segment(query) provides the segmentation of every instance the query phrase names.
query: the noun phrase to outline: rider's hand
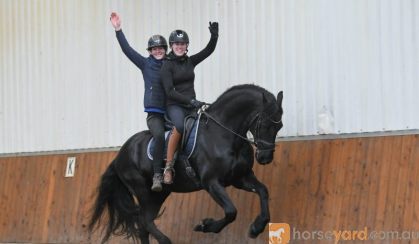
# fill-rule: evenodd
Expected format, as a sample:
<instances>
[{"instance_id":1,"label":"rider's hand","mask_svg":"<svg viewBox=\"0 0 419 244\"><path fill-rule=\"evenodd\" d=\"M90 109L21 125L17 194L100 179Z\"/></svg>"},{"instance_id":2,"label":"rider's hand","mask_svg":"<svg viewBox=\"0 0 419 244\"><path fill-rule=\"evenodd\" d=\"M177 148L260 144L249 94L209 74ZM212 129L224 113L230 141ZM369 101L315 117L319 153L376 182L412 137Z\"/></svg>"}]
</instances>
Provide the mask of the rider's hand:
<instances>
[{"instance_id":1,"label":"rider's hand","mask_svg":"<svg viewBox=\"0 0 419 244\"><path fill-rule=\"evenodd\" d=\"M116 12L112 12L110 18L110 22L111 20L112 25L115 29L115 31L117 31L121 30L121 20L119 16Z\"/></svg>"},{"instance_id":2,"label":"rider's hand","mask_svg":"<svg viewBox=\"0 0 419 244\"><path fill-rule=\"evenodd\" d=\"M209 22L209 27L208 27L210 31L211 35L218 37L219 30L218 26L218 22Z\"/></svg>"},{"instance_id":3,"label":"rider's hand","mask_svg":"<svg viewBox=\"0 0 419 244\"><path fill-rule=\"evenodd\" d=\"M190 102L190 106L191 105L195 108L201 108L204 104L205 106L205 103L197 100L196 99L192 99Z\"/></svg>"}]
</instances>

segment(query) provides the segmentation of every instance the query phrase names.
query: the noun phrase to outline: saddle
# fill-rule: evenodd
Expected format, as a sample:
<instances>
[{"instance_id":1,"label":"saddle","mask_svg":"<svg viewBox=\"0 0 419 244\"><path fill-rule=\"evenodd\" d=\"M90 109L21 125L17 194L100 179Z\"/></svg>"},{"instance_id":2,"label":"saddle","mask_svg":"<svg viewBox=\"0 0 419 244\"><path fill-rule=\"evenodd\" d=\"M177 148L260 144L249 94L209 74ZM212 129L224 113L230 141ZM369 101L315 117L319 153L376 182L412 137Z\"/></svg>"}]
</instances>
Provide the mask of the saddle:
<instances>
[{"instance_id":1,"label":"saddle","mask_svg":"<svg viewBox=\"0 0 419 244\"><path fill-rule=\"evenodd\" d=\"M175 153L174 158L175 163L178 159L183 163L187 176L193 180L195 184L200 185L199 181L194 170L191 166L188 159L189 159L194 151L197 137L201 114L197 115L196 114L192 115L185 116L184 125L184 130L182 138L181 143L180 149ZM153 155L155 144L154 138L151 138L148 144L147 149L147 154L149 159L153 160ZM171 131L165 131L165 141L166 141L164 149L164 160L166 160L167 150L167 144L171 134ZM172 128L172 126L166 126L166 128Z\"/></svg>"},{"instance_id":2,"label":"saddle","mask_svg":"<svg viewBox=\"0 0 419 244\"><path fill-rule=\"evenodd\" d=\"M178 157L181 159L189 159L193 152L195 147L197 135L198 134L199 122L200 115L192 114L185 117L184 124L184 129L181 141L180 149L176 152L175 157L175 161ZM171 121L166 118L166 126L165 138L166 142L164 150L164 154L166 157L167 149L167 142L171 135L170 131L172 127ZM154 138L151 138L148 144L147 149L147 154L149 159L153 160L153 155L155 144Z\"/></svg>"}]
</instances>

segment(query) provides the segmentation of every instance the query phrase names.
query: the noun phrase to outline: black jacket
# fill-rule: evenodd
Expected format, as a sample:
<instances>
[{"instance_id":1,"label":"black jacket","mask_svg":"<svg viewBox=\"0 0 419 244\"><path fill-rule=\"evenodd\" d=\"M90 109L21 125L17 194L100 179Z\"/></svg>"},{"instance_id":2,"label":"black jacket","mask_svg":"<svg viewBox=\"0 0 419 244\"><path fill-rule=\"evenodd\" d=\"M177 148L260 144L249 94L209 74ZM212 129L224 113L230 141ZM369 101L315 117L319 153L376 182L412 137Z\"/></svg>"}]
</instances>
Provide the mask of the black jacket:
<instances>
[{"instance_id":1,"label":"black jacket","mask_svg":"<svg viewBox=\"0 0 419 244\"><path fill-rule=\"evenodd\" d=\"M191 100L196 98L194 86L194 80L195 76L194 69L196 66L214 52L217 42L219 36L212 35L210 40L206 47L198 53L189 57L186 54L181 57L176 56L172 51L163 62L163 65L161 69L161 76L164 89L166 93L167 105L177 104L181 104L185 105L190 103Z\"/></svg>"}]
</instances>

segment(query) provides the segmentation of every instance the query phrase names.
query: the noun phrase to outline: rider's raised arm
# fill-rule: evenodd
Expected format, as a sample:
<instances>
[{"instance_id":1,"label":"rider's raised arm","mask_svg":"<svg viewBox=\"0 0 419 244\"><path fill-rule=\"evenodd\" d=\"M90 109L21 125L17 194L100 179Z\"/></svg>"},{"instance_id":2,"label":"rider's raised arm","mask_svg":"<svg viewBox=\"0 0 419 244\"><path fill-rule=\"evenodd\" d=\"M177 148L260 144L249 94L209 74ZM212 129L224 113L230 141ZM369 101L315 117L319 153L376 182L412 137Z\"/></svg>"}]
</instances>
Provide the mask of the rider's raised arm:
<instances>
[{"instance_id":1,"label":"rider's raised arm","mask_svg":"<svg viewBox=\"0 0 419 244\"><path fill-rule=\"evenodd\" d=\"M209 31L210 29L211 36L210 40L206 47L198 53L190 57L191 61L193 64L195 66L201 62L214 52L218 39L218 23L216 22L210 22Z\"/></svg>"},{"instance_id":2,"label":"rider's raised arm","mask_svg":"<svg viewBox=\"0 0 419 244\"><path fill-rule=\"evenodd\" d=\"M170 61L164 61L161 69L160 72L162 83L165 90L166 96L171 99L175 100L180 103L185 105L190 104L190 98L189 98L178 92L176 90L173 83L173 79L172 62Z\"/></svg>"},{"instance_id":3,"label":"rider's raised arm","mask_svg":"<svg viewBox=\"0 0 419 244\"><path fill-rule=\"evenodd\" d=\"M117 13L113 12L111 15L110 20L112 24L113 27L115 28L116 36L121 48L124 53L138 68L143 69L145 62L145 58L131 47L125 37L124 33L122 32L121 25L121 21L119 16Z\"/></svg>"}]
</instances>

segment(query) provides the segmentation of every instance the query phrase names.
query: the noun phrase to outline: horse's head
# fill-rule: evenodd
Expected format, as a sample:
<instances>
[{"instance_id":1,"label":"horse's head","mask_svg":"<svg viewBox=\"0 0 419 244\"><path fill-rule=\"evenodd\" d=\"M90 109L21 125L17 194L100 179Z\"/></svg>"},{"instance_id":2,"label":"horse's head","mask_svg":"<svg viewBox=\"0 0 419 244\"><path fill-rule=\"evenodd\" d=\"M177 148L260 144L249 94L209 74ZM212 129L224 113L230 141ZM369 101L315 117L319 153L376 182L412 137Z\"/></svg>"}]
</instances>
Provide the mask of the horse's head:
<instances>
[{"instance_id":1,"label":"horse's head","mask_svg":"<svg viewBox=\"0 0 419 244\"><path fill-rule=\"evenodd\" d=\"M269 101L263 93L263 104L262 108L253 120L251 124L250 130L254 137L254 141L256 145L256 160L261 164L266 164L270 163L273 159L275 148L275 141L278 131L283 127L282 120L282 116L283 112L282 107L283 92L282 91L278 93L276 101ZM273 96L271 100L276 100Z\"/></svg>"}]
</instances>

